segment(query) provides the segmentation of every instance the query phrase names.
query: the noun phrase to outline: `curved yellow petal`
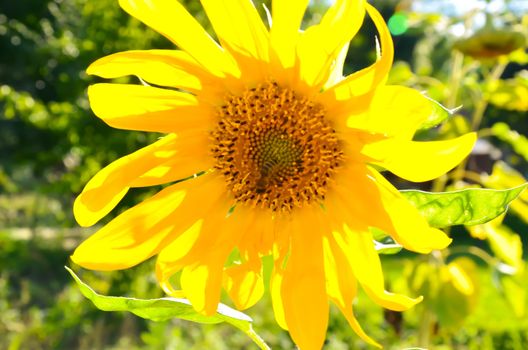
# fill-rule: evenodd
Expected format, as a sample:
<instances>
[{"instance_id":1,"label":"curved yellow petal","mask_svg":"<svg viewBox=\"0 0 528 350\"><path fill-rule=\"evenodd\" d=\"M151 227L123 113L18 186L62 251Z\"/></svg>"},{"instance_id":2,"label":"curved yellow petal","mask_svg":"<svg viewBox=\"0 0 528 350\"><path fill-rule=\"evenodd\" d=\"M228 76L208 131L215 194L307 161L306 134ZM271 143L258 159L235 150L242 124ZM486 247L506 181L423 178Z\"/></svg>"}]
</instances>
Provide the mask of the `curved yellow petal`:
<instances>
[{"instance_id":1,"label":"curved yellow petal","mask_svg":"<svg viewBox=\"0 0 528 350\"><path fill-rule=\"evenodd\" d=\"M286 264L291 246L292 220L284 217L275 217L272 223L273 241L273 251L272 255L274 260L274 265L270 280L270 293L272 301L272 305L276 321L279 326L285 330L288 330L288 326L286 320L283 296L282 294Z\"/></svg>"},{"instance_id":2,"label":"curved yellow petal","mask_svg":"<svg viewBox=\"0 0 528 350\"><path fill-rule=\"evenodd\" d=\"M201 225L193 225L209 213L213 205L224 193L224 185L215 174L207 174L195 179L169 186L152 197L124 212L86 240L77 248L72 257L74 262L84 267L97 270L112 270L128 268L137 264L156 254L161 250L165 251L168 247L180 244L188 238L190 229Z\"/></svg>"},{"instance_id":3,"label":"curved yellow petal","mask_svg":"<svg viewBox=\"0 0 528 350\"><path fill-rule=\"evenodd\" d=\"M395 137L407 140L411 140L415 132L430 116L433 112L433 102L417 91L413 89L401 86L382 86L376 90L369 109L363 113L351 116L347 121L348 128L358 129L387 136Z\"/></svg>"},{"instance_id":4,"label":"curved yellow petal","mask_svg":"<svg viewBox=\"0 0 528 350\"><path fill-rule=\"evenodd\" d=\"M234 265L225 269L224 276L224 287L227 292L234 303L237 309L242 310L249 308L258 302L264 294L264 285L262 275L262 268L260 259L256 258L249 261Z\"/></svg>"},{"instance_id":5,"label":"curved yellow petal","mask_svg":"<svg viewBox=\"0 0 528 350\"><path fill-rule=\"evenodd\" d=\"M335 178L335 182L331 184L326 197L325 203L329 216L334 218L335 228L340 230L344 222L350 228L354 230L365 230L370 226L374 226L384 230L391 230L392 226L384 207L380 199L380 191L370 177L369 171L366 165L362 163L352 163L343 168Z\"/></svg>"},{"instance_id":6,"label":"curved yellow petal","mask_svg":"<svg viewBox=\"0 0 528 350\"><path fill-rule=\"evenodd\" d=\"M179 47L187 52L198 62L215 75L223 76L226 72L236 76L238 75L238 70L232 59L225 52L207 33L199 23L190 15L182 4L175 0L152 0L148 1L140 0L119 0L120 6L127 12L169 39Z\"/></svg>"},{"instance_id":7,"label":"curved yellow petal","mask_svg":"<svg viewBox=\"0 0 528 350\"><path fill-rule=\"evenodd\" d=\"M325 269L327 292L330 299L335 303L346 318L351 327L363 340L372 345L381 348L381 345L368 336L364 331L354 315L353 310L353 302L357 294L357 284L347 259L343 251L339 247L331 235L324 238Z\"/></svg>"},{"instance_id":8,"label":"curved yellow petal","mask_svg":"<svg viewBox=\"0 0 528 350\"><path fill-rule=\"evenodd\" d=\"M301 36L297 48L297 54L299 59L301 79L310 86L319 87L327 81L332 71L332 68L344 45L350 41L355 35L363 23L365 12L365 6L366 2L363 0L337 0L330 7L323 17L320 23L307 29Z\"/></svg>"},{"instance_id":9,"label":"curved yellow petal","mask_svg":"<svg viewBox=\"0 0 528 350\"><path fill-rule=\"evenodd\" d=\"M223 264L228 254L223 254L213 253L205 259L195 264L184 266L180 279L182 289L185 296L191 303L195 310L206 315L212 315L216 312L220 299L222 283L222 272Z\"/></svg>"},{"instance_id":10,"label":"curved yellow petal","mask_svg":"<svg viewBox=\"0 0 528 350\"><path fill-rule=\"evenodd\" d=\"M401 295L385 291L383 273L379 257L375 249L372 234L367 231L364 232L352 231L345 224L341 232L334 232L334 238L339 247L346 255L349 264L355 276L361 284L366 293L377 303L385 308L397 311L403 311L408 309L420 302L423 298L421 297L414 299Z\"/></svg>"},{"instance_id":11,"label":"curved yellow petal","mask_svg":"<svg viewBox=\"0 0 528 350\"><path fill-rule=\"evenodd\" d=\"M352 74L341 80L335 85L330 87L321 94L320 99L323 104L328 107L328 114L345 125L348 117L354 114L361 113L368 109L370 105L370 101L376 88L385 82L392 66L394 54L394 48L390 32L381 14L373 7L366 2L365 8L373 21L379 33L381 55L375 63L368 67Z\"/></svg>"},{"instance_id":12,"label":"curved yellow petal","mask_svg":"<svg viewBox=\"0 0 528 350\"><path fill-rule=\"evenodd\" d=\"M109 125L115 128L130 130L150 131L168 133L197 129L206 130L211 124L213 113L208 107L200 104L196 97L190 94L172 90L155 88L150 86L119 84L96 84L89 87L88 92L91 108L96 115Z\"/></svg>"},{"instance_id":13,"label":"curved yellow petal","mask_svg":"<svg viewBox=\"0 0 528 350\"><path fill-rule=\"evenodd\" d=\"M172 264L182 264L183 268L181 278L181 286L184 293L197 311L210 315L216 311L220 298L223 276L224 265L229 255L240 239L243 234L248 228L248 218L234 212L228 216L228 212L230 203L222 199L205 218L199 237L188 254L178 261L173 261ZM251 287L247 285L243 287Z\"/></svg>"},{"instance_id":14,"label":"curved yellow petal","mask_svg":"<svg viewBox=\"0 0 528 350\"><path fill-rule=\"evenodd\" d=\"M203 6L223 47L227 48L235 52L244 54L258 59L264 61L268 61L269 53L269 39L268 32L261 19L251 0L200 0Z\"/></svg>"},{"instance_id":15,"label":"curved yellow petal","mask_svg":"<svg viewBox=\"0 0 528 350\"><path fill-rule=\"evenodd\" d=\"M416 142L391 138L365 145L361 152L372 159L371 163L378 165L409 181L418 182L428 181L438 177L444 174L452 169L462 161L471 151L476 141L476 133L469 133L458 138L444 141Z\"/></svg>"},{"instance_id":16,"label":"curved yellow petal","mask_svg":"<svg viewBox=\"0 0 528 350\"><path fill-rule=\"evenodd\" d=\"M148 187L186 179L199 173L213 168L213 160L209 157L208 148L201 148L196 150L193 155L187 154L188 155L181 154L166 162L158 166L154 167L131 182L129 187Z\"/></svg>"},{"instance_id":17,"label":"curved yellow petal","mask_svg":"<svg viewBox=\"0 0 528 350\"><path fill-rule=\"evenodd\" d=\"M272 305L276 322L283 330L289 330L285 319L285 315L284 306L282 298L281 293L283 282L283 277L284 271L275 263L274 269L271 276L270 283L270 292L272 300Z\"/></svg>"},{"instance_id":18,"label":"curved yellow petal","mask_svg":"<svg viewBox=\"0 0 528 350\"><path fill-rule=\"evenodd\" d=\"M216 311L218 305L223 278L223 271L225 262L231 252L248 229L252 219L244 215L242 211L235 211L229 215L228 214L231 203L224 191L215 197L214 204L204 208L203 203L193 202L194 210L199 216L204 218L179 237L175 239L162 250L158 256L157 265L157 276L161 285L167 285L169 279L173 274L182 269L181 282L182 291L197 311L210 315ZM236 286L240 292L250 294L250 300L241 300L241 302L252 302L255 297L254 292L239 289L249 287L247 283L242 286ZM223 187L222 179L218 176L213 187ZM204 192L200 192L201 196L211 196L211 187ZM218 192L215 188L213 193Z\"/></svg>"},{"instance_id":19,"label":"curved yellow petal","mask_svg":"<svg viewBox=\"0 0 528 350\"><path fill-rule=\"evenodd\" d=\"M358 96L363 95L372 91L379 85L386 80L392 66L394 55L394 46L390 32L381 14L371 5L366 3L365 8L374 23L379 34L380 46L381 54L375 63L370 66L348 76L343 80L328 90L328 92L333 92L338 96Z\"/></svg>"},{"instance_id":20,"label":"curved yellow petal","mask_svg":"<svg viewBox=\"0 0 528 350\"><path fill-rule=\"evenodd\" d=\"M97 60L87 68L87 73L109 79L132 75L138 76L145 81L157 85L177 88L203 95L206 90L208 94L221 94L222 80L214 76L207 71L186 52L178 50L131 50L110 55Z\"/></svg>"},{"instance_id":21,"label":"curved yellow petal","mask_svg":"<svg viewBox=\"0 0 528 350\"><path fill-rule=\"evenodd\" d=\"M208 239L212 246L211 238L203 234L204 231L211 230L211 221L215 219L221 218L227 214L229 207L229 203L226 197L225 184L221 176L215 173L200 176L196 179L187 182L193 183L193 187L189 191L187 198L180 207L176 215L173 219L179 223L181 220L185 225L185 229L176 237L170 242L164 246L162 251L158 254L157 263L157 277L160 282L167 280L175 273L181 269L185 262L192 264L198 262L199 254L195 253L204 247ZM204 218L210 218L206 226ZM200 247L196 247L200 242Z\"/></svg>"},{"instance_id":22,"label":"curved yellow petal","mask_svg":"<svg viewBox=\"0 0 528 350\"><path fill-rule=\"evenodd\" d=\"M285 320L292 339L299 348L305 350L318 350L322 348L326 335L329 313L329 307L325 284L324 261L322 239L322 235L320 231L318 207L314 209L304 208L295 213L292 224L292 244L284 272L281 288L281 294L284 310Z\"/></svg>"},{"instance_id":23,"label":"curved yellow petal","mask_svg":"<svg viewBox=\"0 0 528 350\"><path fill-rule=\"evenodd\" d=\"M174 185L163 190L154 196L121 214L78 246L71 258L77 264L89 269L100 270L113 270L129 268L149 258L157 253L165 240L170 236L174 229L171 216L179 207L184 200L186 193L181 186Z\"/></svg>"},{"instance_id":24,"label":"curved yellow petal","mask_svg":"<svg viewBox=\"0 0 528 350\"><path fill-rule=\"evenodd\" d=\"M190 135L183 134L178 137L173 133L158 141L133 153L119 159L113 162L98 172L86 185L82 192L77 198L74 204L74 214L77 221L82 227L91 226L107 214L119 203L130 187L151 186L186 178L200 171L208 169L212 164L207 155L208 150L206 146L208 141L208 134L198 135L194 134ZM163 174L159 173L167 166L171 172Z\"/></svg>"},{"instance_id":25,"label":"curved yellow petal","mask_svg":"<svg viewBox=\"0 0 528 350\"><path fill-rule=\"evenodd\" d=\"M375 170L371 168L370 171L373 179L377 184L380 191L381 199L384 207L392 222L394 229L389 232L397 242L404 246L406 249L421 253L429 253L435 249L445 249L452 241L445 233L440 230L430 227L426 221L412 205L401 195L397 189Z\"/></svg>"},{"instance_id":26,"label":"curved yellow petal","mask_svg":"<svg viewBox=\"0 0 528 350\"><path fill-rule=\"evenodd\" d=\"M278 58L283 68L292 68L296 63L296 47L300 33L300 27L304 14L310 0L290 0L288 1L272 1L272 25L270 29L270 42L273 52Z\"/></svg>"}]
</instances>

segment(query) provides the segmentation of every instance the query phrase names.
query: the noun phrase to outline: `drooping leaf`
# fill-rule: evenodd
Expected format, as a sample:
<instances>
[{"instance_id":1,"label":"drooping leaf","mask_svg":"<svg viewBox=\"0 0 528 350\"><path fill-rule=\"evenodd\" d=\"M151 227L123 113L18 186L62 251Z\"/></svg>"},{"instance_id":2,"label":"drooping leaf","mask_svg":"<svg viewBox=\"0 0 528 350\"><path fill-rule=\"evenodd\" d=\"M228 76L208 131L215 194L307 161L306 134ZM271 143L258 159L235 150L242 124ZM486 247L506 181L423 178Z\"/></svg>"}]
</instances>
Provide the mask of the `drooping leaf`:
<instances>
[{"instance_id":1,"label":"drooping leaf","mask_svg":"<svg viewBox=\"0 0 528 350\"><path fill-rule=\"evenodd\" d=\"M97 293L80 279L71 269L65 267L67 271L71 274L78 286L82 294L88 299L99 309L105 311L124 311L131 312L140 317L154 321L162 321L177 318L204 324L216 324L226 322L245 332L262 349L269 349L262 340L254 331L252 327L252 319L248 316L223 304L219 304L217 311L213 316L206 316L195 311L189 301L185 299L175 298L170 297L155 299L140 299L127 297L107 296L101 295Z\"/></svg>"},{"instance_id":2,"label":"drooping leaf","mask_svg":"<svg viewBox=\"0 0 528 350\"><path fill-rule=\"evenodd\" d=\"M474 188L450 192L440 192L436 193L413 190L405 190L401 192L420 212L428 221L431 226L439 228L457 225L475 225L485 223L495 218L506 211L509 205L528 185L527 183L511 189L502 190L498 190Z\"/></svg>"}]
</instances>

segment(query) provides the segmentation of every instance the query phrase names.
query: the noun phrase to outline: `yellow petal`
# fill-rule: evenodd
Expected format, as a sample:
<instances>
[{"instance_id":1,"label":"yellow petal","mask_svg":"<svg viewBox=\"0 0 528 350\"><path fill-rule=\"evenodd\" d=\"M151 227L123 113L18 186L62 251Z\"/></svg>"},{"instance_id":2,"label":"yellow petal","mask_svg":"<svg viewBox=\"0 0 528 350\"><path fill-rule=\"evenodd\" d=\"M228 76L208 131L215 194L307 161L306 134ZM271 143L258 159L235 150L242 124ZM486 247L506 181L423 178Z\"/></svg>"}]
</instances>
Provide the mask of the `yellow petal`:
<instances>
[{"instance_id":1,"label":"yellow petal","mask_svg":"<svg viewBox=\"0 0 528 350\"><path fill-rule=\"evenodd\" d=\"M285 320L292 338L296 345L302 350L318 350L322 348L326 335L329 313L329 308L325 285L324 262L322 240L318 218L320 209L312 209L306 208L295 213L292 224L292 243L290 253L284 273L281 288L281 294L284 310Z\"/></svg>"},{"instance_id":2,"label":"yellow petal","mask_svg":"<svg viewBox=\"0 0 528 350\"><path fill-rule=\"evenodd\" d=\"M331 73L331 68L343 47L348 42L353 38L363 23L365 12L365 0L337 0L328 10L323 17L320 23L307 29L301 36L297 49L297 53L299 59L301 79L311 86L320 86L326 82Z\"/></svg>"},{"instance_id":3,"label":"yellow petal","mask_svg":"<svg viewBox=\"0 0 528 350\"><path fill-rule=\"evenodd\" d=\"M200 249L205 249L204 246L208 239L212 246L211 237L203 234L204 231L211 230L211 221L221 218L228 212L229 204L226 198L225 182L221 176L215 173L210 173L189 181L184 181L194 184L189 190L187 198L174 216L173 220L184 223L185 227L180 233L164 246L157 259L157 276L160 282L167 280L171 276L182 268L185 262L189 264L197 263L199 255L195 254L197 243L201 242ZM205 219L209 218L209 222L205 225Z\"/></svg>"},{"instance_id":4,"label":"yellow petal","mask_svg":"<svg viewBox=\"0 0 528 350\"><path fill-rule=\"evenodd\" d=\"M242 256L247 259L256 255L261 256L266 256L272 254L274 236L273 231L274 233L273 225L274 226L273 214L271 210L254 210L254 208L237 205L236 211L242 208L252 214L253 225L252 225L250 230L247 231L241 240L239 247L238 247Z\"/></svg>"},{"instance_id":5,"label":"yellow petal","mask_svg":"<svg viewBox=\"0 0 528 350\"><path fill-rule=\"evenodd\" d=\"M118 84L96 84L89 87L88 92L91 107L95 114L109 125L120 129L150 131L166 133L177 132L194 129L207 129L211 122L213 112L205 106L200 105L196 97L187 93L172 90L155 88L150 86Z\"/></svg>"},{"instance_id":6,"label":"yellow petal","mask_svg":"<svg viewBox=\"0 0 528 350\"><path fill-rule=\"evenodd\" d=\"M414 89L401 86L382 86L376 90L369 109L365 112L348 118L347 125L350 128L359 129L387 136L393 136L407 140L411 140L415 132L428 118L433 112L433 103L422 94Z\"/></svg>"},{"instance_id":7,"label":"yellow petal","mask_svg":"<svg viewBox=\"0 0 528 350\"><path fill-rule=\"evenodd\" d=\"M206 77L212 78L196 61L185 52L176 50L149 50L147 51L135 50L116 53L97 60L88 67L87 73L100 76L109 79L130 75L138 76L149 83L153 83L157 85L180 88L189 91L195 92L200 91L203 85L202 80Z\"/></svg>"},{"instance_id":8,"label":"yellow petal","mask_svg":"<svg viewBox=\"0 0 528 350\"><path fill-rule=\"evenodd\" d=\"M274 269L271 276L270 283L270 292L272 300L272 305L274 313L275 319L278 325L285 330L289 330L285 319L285 314L283 300L281 294L282 287L283 283L283 279L284 271L280 268L278 264L275 264Z\"/></svg>"},{"instance_id":9,"label":"yellow petal","mask_svg":"<svg viewBox=\"0 0 528 350\"><path fill-rule=\"evenodd\" d=\"M373 159L372 163L380 166L407 180L417 182L429 181L442 175L451 170L463 160L471 151L476 141L476 133L469 133L458 138L444 141L419 142L402 140L395 138L391 138L365 145L362 151L363 154Z\"/></svg>"},{"instance_id":10,"label":"yellow petal","mask_svg":"<svg viewBox=\"0 0 528 350\"><path fill-rule=\"evenodd\" d=\"M340 249L345 252L349 264L354 274L367 294L378 304L386 308L397 311L402 311L408 309L421 301L422 297L414 299L401 295L385 291L383 274L379 257L375 249L372 235L369 231L362 232L352 231L345 224L341 232L334 232L334 237Z\"/></svg>"},{"instance_id":11,"label":"yellow petal","mask_svg":"<svg viewBox=\"0 0 528 350\"><path fill-rule=\"evenodd\" d=\"M80 225L86 227L94 224L103 217L115 207L128 191L131 181L145 173L151 168L163 163L176 153L172 150L176 144L176 134L171 134L156 142L133 153L119 159L115 161L98 172L86 185L82 192L77 198L74 204L74 214L77 221Z\"/></svg>"},{"instance_id":12,"label":"yellow petal","mask_svg":"<svg viewBox=\"0 0 528 350\"><path fill-rule=\"evenodd\" d=\"M370 177L369 171L366 165L362 163L352 163L343 168L335 178L335 182L330 184L329 190L326 196L325 205L330 216L336 224L336 229L341 229L344 222L352 229L362 230L371 225L390 232L392 226L389 218L386 213L380 198L380 192L377 186Z\"/></svg>"},{"instance_id":13,"label":"yellow petal","mask_svg":"<svg viewBox=\"0 0 528 350\"><path fill-rule=\"evenodd\" d=\"M269 41L267 29L265 27L251 0L233 0L229 1L211 0L201 0L206 13L209 18L218 37L223 46L235 52L239 52L264 61L268 60Z\"/></svg>"},{"instance_id":14,"label":"yellow petal","mask_svg":"<svg viewBox=\"0 0 528 350\"><path fill-rule=\"evenodd\" d=\"M120 6L127 12L169 39L179 47L189 53L194 59L205 67L215 75L223 76L223 73L228 72L233 75L238 75L237 68L232 60L217 43L213 40L196 20L190 15L182 4L175 0L152 0L148 1L140 0L119 0Z\"/></svg>"},{"instance_id":15,"label":"yellow petal","mask_svg":"<svg viewBox=\"0 0 528 350\"><path fill-rule=\"evenodd\" d=\"M186 297L197 311L206 315L212 315L216 312L220 299L222 280L222 270L224 261L227 256L222 255L215 252L200 262L183 268L180 280L182 289Z\"/></svg>"},{"instance_id":16,"label":"yellow petal","mask_svg":"<svg viewBox=\"0 0 528 350\"><path fill-rule=\"evenodd\" d=\"M264 286L262 276L262 268L260 259L257 258L250 261L228 267L225 271L224 283L224 287L232 300L234 302L237 309L242 310L249 308L258 302L261 298L264 292Z\"/></svg>"},{"instance_id":17,"label":"yellow petal","mask_svg":"<svg viewBox=\"0 0 528 350\"><path fill-rule=\"evenodd\" d=\"M412 205L401 195L399 191L374 169L370 169L373 180L377 183L380 193L382 202L392 222L394 229L390 233L396 241L405 247L406 249L421 253L428 253L435 249L444 249L451 243L451 239L443 232L437 229L431 228L426 221Z\"/></svg>"},{"instance_id":18,"label":"yellow petal","mask_svg":"<svg viewBox=\"0 0 528 350\"><path fill-rule=\"evenodd\" d=\"M247 229L248 218L241 216L235 211L231 215L227 215L230 203L222 199L205 218L200 234L194 245L187 255L178 261L173 261L172 265L179 264L184 266L181 277L181 286L184 293L197 311L210 315L216 311L219 302L223 276L223 267L230 253L238 243L242 235ZM251 287L249 284L242 287ZM246 290L242 292L251 293Z\"/></svg>"},{"instance_id":19,"label":"yellow petal","mask_svg":"<svg viewBox=\"0 0 528 350\"><path fill-rule=\"evenodd\" d=\"M283 68L292 68L296 62L296 57L295 52L300 30L300 26L309 0L290 0L286 1L272 1L272 25L270 31L270 40L274 53L278 57Z\"/></svg>"},{"instance_id":20,"label":"yellow petal","mask_svg":"<svg viewBox=\"0 0 528 350\"><path fill-rule=\"evenodd\" d=\"M172 214L177 211L185 197L186 193L181 186L174 185L165 189L134 207L126 211L87 239L77 248L71 258L77 264L89 269L100 270L113 270L129 268L143 261L156 254L162 246L165 239L173 233L174 229Z\"/></svg>"},{"instance_id":21,"label":"yellow petal","mask_svg":"<svg viewBox=\"0 0 528 350\"><path fill-rule=\"evenodd\" d=\"M214 203L207 208L203 208L204 203L194 202L194 210L199 216L204 218L202 223L195 225L180 237L176 238L162 250L158 257L157 264L157 276L160 283L165 286L170 285L169 278L182 268L181 285L185 297L189 299L195 309L204 314L211 315L216 311L219 300L223 277L223 271L225 262L231 252L238 244L243 234L248 230L248 226L251 220L236 210L228 216L229 208L232 202L227 197L225 192L215 198ZM249 287L246 283L242 286L235 286L243 293L251 294L253 292L239 289ZM224 187L222 178L218 177L214 186ZM211 196L211 187L204 192L200 192L201 196ZM199 209L196 205L200 205Z\"/></svg>"},{"instance_id":22,"label":"yellow petal","mask_svg":"<svg viewBox=\"0 0 528 350\"><path fill-rule=\"evenodd\" d=\"M323 92L320 97L322 103L328 106L328 112L334 119L339 120L346 125L346 120L350 115L359 113L364 111L369 107L372 96L376 88L386 81L392 65L394 54L394 48L390 32L381 14L373 7L366 2L366 9L377 29L379 33L381 55L375 63L368 67L352 74L348 76L332 87Z\"/></svg>"},{"instance_id":23,"label":"yellow petal","mask_svg":"<svg viewBox=\"0 0 528 350\"><path fill-rule=\"evenodd\" d=\"M81 266L92 269L103 270L111 270L128 268L156 254L167 246L181 242L181 237L195 223L208 212L212 206L224 192L224 188L218 186L219 181L214 174L207 174L195 179L179 183L168 187L157 194L121 214L81 244L74 253L72 259Z\"/></svg>"},{"instance_id":24,"label":"yellow petal","mask_svg":"<svg viewBox=\"0 0 528 350\"><path fill-rule=\"evenodd\" d=\"M354 315L353 310L353 302L357 294L357 284L352 272L351 268L344 253L338 246L333 237L329 236L324 238L325 271L327 286L327 292L331 300L335 303L346 318L352 328L363 340L372 345L381 348L381 345L368 336L364 331Z\"/></svg>"},{"instance_id":25,"label":"yellow petal","mask_svg":"<svg viewBox=\"0 0 528 350\"><path fill-rule=\"evenodd\" d=\"M113 162L98 172L86 185L82 192L77 198L74 204L74 214L76 219L81 226L91 226L107 214L119 203L130 187L151 186L186 178L200 171L209 169L212 163L207 154L208 150L206 146L208 142L208 135L182 134L178 138L175 134L171 134L152 144ZM163 173L162 169L167 167L171 172Z\"/></svg>"}]
</instances>

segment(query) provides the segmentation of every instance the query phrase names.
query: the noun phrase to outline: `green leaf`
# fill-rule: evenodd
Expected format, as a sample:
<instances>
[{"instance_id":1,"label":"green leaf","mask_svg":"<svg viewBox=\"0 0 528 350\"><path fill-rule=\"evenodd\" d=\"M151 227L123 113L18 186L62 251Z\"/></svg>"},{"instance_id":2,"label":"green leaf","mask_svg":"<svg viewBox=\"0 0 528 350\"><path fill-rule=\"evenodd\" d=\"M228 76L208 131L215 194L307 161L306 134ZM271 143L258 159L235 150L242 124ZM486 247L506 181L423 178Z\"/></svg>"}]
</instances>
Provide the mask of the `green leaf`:
<instances>
[{"instance_id":1,"label":"green leaf","mask_svg":"<svg viewBox=\"0 0 528 350\"><path fill-rule=\"evenodd\" d=\"M509 205L528 185L528 182L522 185L511 189L500 190L473 188L450 192L440 192L436 193L413 190L405 190L400 192L412 203L428 221L431 226L439 228L457 225L475 225L485 223L495 218L503 213L507 210Z\"/></svg>"},{"instance_id":2,"label":"green leaf","mask_svg":"<svg viewBox=\"0 0 528 350\"><path fill-rule=\"evenodd\" d=\"M497 161L494 165L491 175L482 177L483 183L486 187L498 189L510 188L524 184L526 180L521 173L511 167L507 164L501 161ZM528 191L520 194L518 199L511 203L511 209L523 220L528 223Z\"/></svg>"},{"instance_id":3,"label":"green leaf","mask_svg":"<svg viewBox=\"0 0 528 350\"><path fill-rule=\"evenodd\" d=\"M510 129L509 125L503 122L498 122L493 125L491 129L494 135L502 141L507 143L511 145L515 152L524 157L524 159L528 160L528 138L520 134L516 131Z\"/></svg>"},{"instance_id":4,"label":"green leaf","mask_svg":"<svg viewBox=\"0 0 528 350\"><path fill-rule=\"evenodd\" d=\"M457 107L453 109L449 109L441 104L435 100L431 98L426 95L423 96L431 102L432 106L432 110L431 114L427 119L420 127L421 130L424 130L432 128L440 124L446 120L452 115L456 113L461 107Z\"/></svg>"},{"instance_id":5,"label":"green leaf","mask_svg":"<svg viewBox=\"0 0 528 350\"><path fill-rule=\"evenodd\" d=\"M465 320L474 310L478 302L479 292L478 288L479 282L476 265L470 258L457 258L444 268L442 268L443 274L433 277L440 278L441 282L434 303L434 311L441 326L450 329L456 329L462 326Z\"/></svg>"},{"instance_id":6,"label":"green leaf","mask_svg":"<svg viewBox=\"0 0 528 350\"><path fill-rule=\"evenodd\" d=\"M526 312L526 289L524 281L525 281L524 276L520 275L513 276L504 274L497 270L497 275L495 276L496 284L498 281L498 287L501 294L506 300L512 309L515 315L520 318L525 316Z\"/></svg>"},{"instance_id":7,"label":"green leaf","mask_svg":"<svg viewBox=\"0 0 528 350\"><path fill-rule=\"evenodd\" d=\"M154 321L162 321L177 318L204 324L215 324L226 322L245 332L261 349L269 349L262 339L255 333L252 327L252 319L248 316L223 304L219 304L216 314L210 316L206 316L195 311L189 301L185 299L173 298L169 297L156 299L139 299L126 297L106 296L97 293L80 279L71 269L65 267L67 271L71 274L78 286L82 294L94 304L99 309L105 311L126 311L131 312L140 317Z\"/></svg>"}]
</instances>

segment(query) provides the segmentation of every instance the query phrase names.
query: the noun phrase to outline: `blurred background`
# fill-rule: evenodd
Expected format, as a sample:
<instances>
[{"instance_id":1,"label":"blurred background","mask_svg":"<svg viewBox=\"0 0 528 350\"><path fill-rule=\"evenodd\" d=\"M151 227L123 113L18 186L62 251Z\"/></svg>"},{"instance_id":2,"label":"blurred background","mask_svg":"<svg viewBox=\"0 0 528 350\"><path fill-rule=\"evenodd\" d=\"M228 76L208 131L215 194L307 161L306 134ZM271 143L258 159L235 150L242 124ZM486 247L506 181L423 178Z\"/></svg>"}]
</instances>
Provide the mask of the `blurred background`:
<instances>
[{"instance_id":1,"label":"blurred background","mask_svg":"<svg viewBox=\"0 0 528 350\"><path fill-rule=\"evenodd\" d=\"M173 48L168 41L119 9L116 0L0 0L0 349L255 349L249 338L227 325L205 326L178 320L157 323L146 321L130 314L101 312L84 299L63 267L72 265L68 258L77 244L96 229L80 229L74 221L71 208L74 198L91 177L109 162L155 140L160 135L116 130L107 126L91 113L86 94L87 86L99 79L85 75L85 68L96 59L109 54L132 49ZM478 129L480 139L468 162L436 181L417 185L390 178L400 187L440 191L471 187L508 188L524 183L528 172L528 58L527 49L528 0L401 0L371 0L386 19L395 41L396 59L389 83L416 87L441 104L437 108L450 110L452 115L443 125L417 135L416 139L448 139ZM452 228L453 245L447 250L423 257L405 252L382 256L389 290L424 296L426 301L408 313L385 312L361 294L354 310L367 333L391 350L417 346L433 349L528 349L528 321L526 307L528 283L522 246L528 242L528 192L513 203L507 216L482 226ZM78 271L86 282L102 294L154 298L162 295L153 275L152 261L130 270L112 273ZM294 349L288 335L275 324L268 297L249 311L257 332L275 349ZM358 36L352 41L345 69L347 75L375 61L375 30L368 18ZM365 349L370 348L351 331L344 318L332 309L326 349ZM105 222L158 189L134 190ZM318 21L330 1L313 0L305 17L304 26ZM187 7L207 28L211 28L198 1L184 0ZM264 16L262 1L254 0ZM134 78L123 78L119 82L135 82Z\"/></svg>"}]
</instances>

